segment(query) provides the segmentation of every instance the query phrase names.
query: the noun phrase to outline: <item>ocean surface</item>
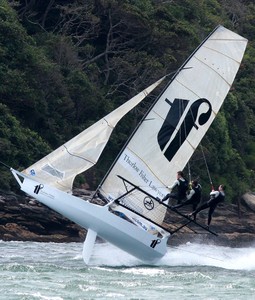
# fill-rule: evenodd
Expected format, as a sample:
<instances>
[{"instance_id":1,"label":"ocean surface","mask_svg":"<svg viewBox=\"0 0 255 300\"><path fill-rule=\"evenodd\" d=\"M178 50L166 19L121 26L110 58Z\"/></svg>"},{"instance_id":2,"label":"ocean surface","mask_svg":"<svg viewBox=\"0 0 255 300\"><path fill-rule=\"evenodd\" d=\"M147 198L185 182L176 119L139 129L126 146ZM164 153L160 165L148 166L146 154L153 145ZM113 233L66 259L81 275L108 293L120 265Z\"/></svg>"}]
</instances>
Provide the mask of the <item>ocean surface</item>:
<instances>
[{"instance_id":1,"label":"ocean surface","mask_svg":"<svg viewBox=\"0 0 255 300\"><path fill-rule=\"evenodd\" d=\"M255 246L250 248L231 248L188 243L181 246L169 248L165 257L155 265L147 265L107 243L96 244L89 266L84 265L82 254L82 243L65 243L61 244L51 243L21 242L6 242L0 241L0 300L32 300L93 299L188 299L229 299L233 300L240 299L255 299Z\"/></svg>"}]
</instances>

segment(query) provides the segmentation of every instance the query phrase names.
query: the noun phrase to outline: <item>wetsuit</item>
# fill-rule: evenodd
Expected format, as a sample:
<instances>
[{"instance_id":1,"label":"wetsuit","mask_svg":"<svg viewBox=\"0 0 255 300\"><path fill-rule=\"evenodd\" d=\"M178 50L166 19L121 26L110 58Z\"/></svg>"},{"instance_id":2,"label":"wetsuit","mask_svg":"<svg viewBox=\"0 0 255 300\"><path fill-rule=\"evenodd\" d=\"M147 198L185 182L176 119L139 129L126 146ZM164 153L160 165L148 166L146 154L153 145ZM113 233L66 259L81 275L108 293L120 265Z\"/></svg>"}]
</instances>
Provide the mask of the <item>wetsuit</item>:
<instances>
[{"instance_id":1,"label":"wetsuit","mask_svg":"<svg viewBox=\"0 0 255 300\"><path fill-rule=\"evenodd\" d=\"M179 203L184 199L186 199L186 193L188 189L188 182L187 180L183 178L180 178L176 180L173 185L168 187L171 190L175 188L178 190L175 192L168 193L162 200L163 201L165 201L170 198L178 200L178 204Z\"/></svg>"},{"instance_id":2,"label":"wetsuit","mask_svg":"<svg viewBox=\"0 0 255 300\"><path fill-rule=\"evenodd\" d=\"M219 203L224 202L225 196L225 194L222 190L221 192L217 191L214 191L210 193L210 199L205 203L198 207L191 215L193 215L195 219L197 213L204 209L209 208L208 215L208 226L210 225L213 213Z\"/></svg>"},{"instance_id":3,"label":"wetsuit","mask_svg":"<svg viewBox=\"0 0 255 300\"><path fill-rule=\"evenodd\" d=\"M180 204L173 206L173 208L179 208L187 205L192 204L193 211L198 207L196 206L200 203L201 197L201 187L199 183L197 186L192 188L190 192L186 197L187 200Z\"/></svg>"}]
</instances>

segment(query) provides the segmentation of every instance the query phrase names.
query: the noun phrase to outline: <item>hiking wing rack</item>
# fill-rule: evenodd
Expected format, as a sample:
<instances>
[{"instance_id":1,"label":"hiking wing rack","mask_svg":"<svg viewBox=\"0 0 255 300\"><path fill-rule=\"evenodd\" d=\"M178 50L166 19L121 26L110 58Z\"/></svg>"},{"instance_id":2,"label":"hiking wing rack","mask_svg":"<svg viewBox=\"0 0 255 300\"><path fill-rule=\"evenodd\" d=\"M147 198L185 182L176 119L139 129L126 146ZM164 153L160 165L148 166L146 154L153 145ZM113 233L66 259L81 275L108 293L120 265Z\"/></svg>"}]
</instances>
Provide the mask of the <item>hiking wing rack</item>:
<instances>
[{"instance_id":1,"label":"hiking wing rack","mask_svg":"<svg viewBox=\"0 0 255 300\"><path fill-rule=\"evenodd\" d=\"M216 236L219 236L215 232L211 230L206 226L199 223L195 220L177 210L169 205L164 203L159 199L128 180L119 175L117 175L123 182L123 183L127 192L115 199L115 201L117 204L129 210L148 221L154 224L167 231L171 234L173 234L181 230L182 228L187 227L194 232L197 233L195 230L189 227L190 224L194 224L206 231ZM174 230L170 230L166 224L162 222L158 222L156 216L157 212L160 212L160 208L162 211L162 207L164 207L166 212L168 210L182 217L186 222ZM149 199L152 203L153 200L158 205L154 207L155 213L153 218L148 216L140 210L138 211L134 209L134 206L130 205L126 196L130 195L134 196L135 193L139 194L140 196L136 198L137 204L144 208L145 204L145 200L147 197L147 204ZM144 194L144 197L141 198L141 194ZM150 216L152 215L150 211ZM125 201L122 200L125 199Z\"/></svg>"}]
</instances>

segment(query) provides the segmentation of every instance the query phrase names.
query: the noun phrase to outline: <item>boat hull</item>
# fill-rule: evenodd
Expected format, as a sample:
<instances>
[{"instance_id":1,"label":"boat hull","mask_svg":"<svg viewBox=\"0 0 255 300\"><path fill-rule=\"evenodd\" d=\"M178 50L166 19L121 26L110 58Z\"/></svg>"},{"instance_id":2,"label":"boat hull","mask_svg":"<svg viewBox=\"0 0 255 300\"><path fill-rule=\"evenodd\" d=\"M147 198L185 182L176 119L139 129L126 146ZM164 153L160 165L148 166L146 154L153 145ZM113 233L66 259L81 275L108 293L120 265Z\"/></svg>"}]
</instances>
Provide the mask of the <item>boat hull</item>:
<instances>
[{"instance_id":1,"label":"boat hull","mask_svg":"<svg viewBox=\"0 0 255 300\"><path fill-rule=\"evenodd\" d=\"M110 212L108 206L100 206L89 202L46 185L37 182L25 176L20 188L22 190L53 210L59 213L84 228L93 230L98 236L125 251L143 261L148 262L155 262L164 256L167 250L167 237L162 238L162 239L144 230L132 223Z\"/></svg>"}]
</instances>

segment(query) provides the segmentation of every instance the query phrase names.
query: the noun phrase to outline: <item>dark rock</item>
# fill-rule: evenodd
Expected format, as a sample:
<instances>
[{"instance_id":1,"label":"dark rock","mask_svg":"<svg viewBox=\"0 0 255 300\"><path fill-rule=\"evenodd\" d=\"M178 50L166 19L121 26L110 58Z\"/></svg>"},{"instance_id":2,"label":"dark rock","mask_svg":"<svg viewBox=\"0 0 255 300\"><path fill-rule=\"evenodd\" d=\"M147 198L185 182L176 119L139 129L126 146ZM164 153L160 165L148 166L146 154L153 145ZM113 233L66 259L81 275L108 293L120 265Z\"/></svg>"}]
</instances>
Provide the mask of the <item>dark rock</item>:
<instances>
[{"instance_id":1,"label":"dark rock","mask_svg":"<svg viewBox=\"0 0 255 300\"><path fill-rule=\"evenodd\" d=\"M85 240L86 230L71 222L57 213L33 199L27 196L21 196L6 194L0 191L0 239L6 241L14 240L23 241L52 242L81 242Z\"/></svg>"},{"instance_id":2,"label":"dark rock","mask_svg":"<svg viewBox=\"0 0 255 300\"><path fill-rule=\"evenodd\" d=\"M245 193L242 197L242 199L245 205L251 209L251 210L255 212L255 194L253 193Z\"/></svg>"},{"instance_id":3,"label":"dark rock","mask_svg":"<svg viewBox=\"0 0 255 300\"><path fill-rule=\"evenodd\" d=\"M6 241L16 240L23 241L52 242L83 242L86 235L86 230L77 225L30 197L0 192L0 239ZM214 213L211 224L210 229L219 235L215 236L206 232L192 223L175 233L169 240L169 245L176 245L188 242L200 242L233 247L247 247L255 244L255 229L254 212L251 206L247 204L247 194L242 198L246 200L239 205L229 204L223 204L217 207ZM173 231L187 221L174 212L168 211L165 223L169 230ZM197 221L203 225L206 225L207 217L207 210L200 212L197 216ZM74 194L86 200L94 193L82 190L76 190ZM178 210L183 214L187 214L191 211L191 207L187 206ZM95 200L99 204L103 204L103 200ZM249 200L255 196L249 194Z\"/></svg>"},{"instance_id":4,"label":"dark rock","mask_svg":"<svg viewBox=\"0 0 255 300\"><path fill-rule=\"evenodd\" d=\"M200 242L223 246L236 247L246 247L255 245L255 220L254 212L248 207L244 205L241 206L232 204L221 204L216 209L212 217L212 220L209 229L217 234L216 236L205 231L193 223L189 224L189 225L173 235L169 240L169 245L175 245L188 242ZM172 229L181 226L183 223L183 218L171 214L171 220L174 226L170 224L168 228ZM205 210L198 213L196 221L206 227L207 223L207 216L208 210ZM192 209L188 206L178 210L182 213L187 215Z\"/></svg>"}]
</instances>

